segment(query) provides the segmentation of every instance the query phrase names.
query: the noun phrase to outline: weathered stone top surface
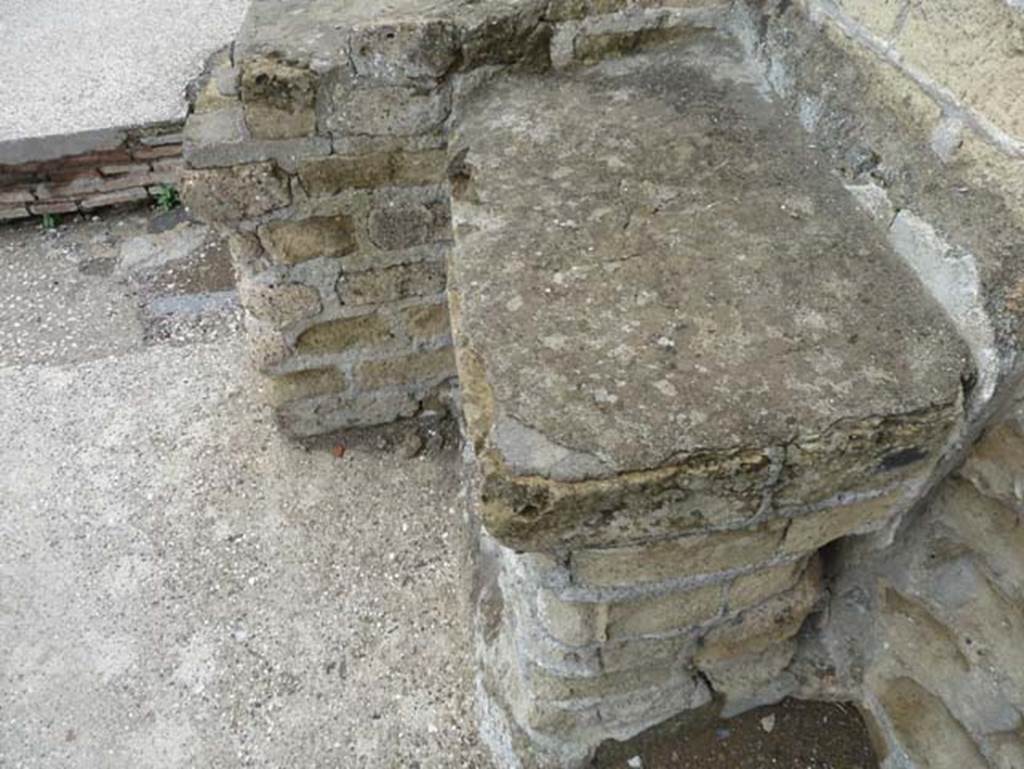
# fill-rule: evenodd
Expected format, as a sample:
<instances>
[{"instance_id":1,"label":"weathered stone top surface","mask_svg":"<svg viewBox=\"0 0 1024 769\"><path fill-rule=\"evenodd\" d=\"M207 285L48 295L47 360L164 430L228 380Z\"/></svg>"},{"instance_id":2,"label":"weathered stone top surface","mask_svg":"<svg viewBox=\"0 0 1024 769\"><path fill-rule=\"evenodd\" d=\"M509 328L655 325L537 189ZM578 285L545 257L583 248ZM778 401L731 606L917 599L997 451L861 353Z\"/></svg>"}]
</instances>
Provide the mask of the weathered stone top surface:
<instances>
[{"instance_id":1,"label":"weathered stone top surface","mask_svg":"<svg viewBox=\"0 0 1024 769\"><path fill-rule=\"evenodd\" d=\"M463 388L488 391L488 408L468 410L470 431L500 457L510 475L571 481L663 467L695 452L782 446L823 433L835 424L919 412L956 403L969 364L965 347L943 314L818 157L796 119L769 102L730 45L712 38L696 44L565 73L521 77L494 84L466 108L453 144L456 248L450 273Z\"/></svg>"},{"instance_id":2,"label":"weathered stone top surface","mask_svg":"<svg viewBox=\"0 0 1024 769\"><path fill-rule=\"evenodd\" d=\"M289 57L314 59L326 64L344 59L347 55L348 34L354 29L367 25L375 25L415 23L421 25L434 21L444 21L468 28L521 13L534 12L538 18L547 5L547 0L489 0L485 4L467 0L300 0L254 0L239 42L242 52L277 52Z\"/></svg>"},{"instance_id":3,"label":"weathered stone top surface","mask_svg":"<svg viewBox=\"0 0 1024 769\"><path fill-rule=\"evenodd\" d=\"M609 14L655 14L664 20L673 14L695 14L693 18L725 11L729 0L486 0L292 0L254 0L235 49L243 57L268 55L312 66L322 72L337 66L354 68L359 74L429 74L437 78L447 70L436 65L455 65L471 69L481 64L506 64L519 59L546 26Z\"/></svg>"},{"instance_id":4,"label":"weathered stone top surface","mask_svg":"<svg viewBox=\"0 0 1024 769\"><path fill-rule=\"evenodd\" d=\"M263 20L274 18L282 25L292 20L292 30L309 30L326 22L342 28L348 28L362 24L395 21L468 20L499 16L510 11L527 7L546 8L548 0L490 0L486 3L470 0L257 0L253 4L253 13ZM270 33L274 27L262 23L260 27Z\"/></svg>"}]
</instances>

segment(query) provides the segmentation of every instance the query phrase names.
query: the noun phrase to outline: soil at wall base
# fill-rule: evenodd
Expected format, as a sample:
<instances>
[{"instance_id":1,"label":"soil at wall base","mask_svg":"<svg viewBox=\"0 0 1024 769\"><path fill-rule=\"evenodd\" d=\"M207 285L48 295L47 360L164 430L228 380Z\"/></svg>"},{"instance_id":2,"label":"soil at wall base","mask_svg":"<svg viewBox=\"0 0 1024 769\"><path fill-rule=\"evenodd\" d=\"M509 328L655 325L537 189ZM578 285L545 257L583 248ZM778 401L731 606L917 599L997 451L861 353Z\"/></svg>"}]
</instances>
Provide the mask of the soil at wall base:
<instances>
[{"instance_id":1,"label":"soil at wall base","mask_svg":"<svg viewBox=\"0 0 1024 769\"><path fill-rule=\"evenodd\" d=\"M625 743L609 742L600 749L593 765L594 769L877 769L878 765L864 722L854 706L841 703L807 702L790 699L773 706L763 707L730 720L684 717L675 719L654 728Z\"/></svg>"}]
</instances>

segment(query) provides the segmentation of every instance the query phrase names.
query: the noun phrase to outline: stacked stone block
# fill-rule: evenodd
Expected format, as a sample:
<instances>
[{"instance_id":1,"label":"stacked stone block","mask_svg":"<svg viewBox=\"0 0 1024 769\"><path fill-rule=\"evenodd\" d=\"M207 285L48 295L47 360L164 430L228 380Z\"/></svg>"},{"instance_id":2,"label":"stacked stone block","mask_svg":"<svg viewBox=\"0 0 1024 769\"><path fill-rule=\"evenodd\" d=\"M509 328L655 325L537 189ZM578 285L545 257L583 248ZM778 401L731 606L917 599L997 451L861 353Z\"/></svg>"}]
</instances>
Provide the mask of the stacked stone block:
<instances>
[{"instance_id":1,"label":"stacked stone block","mask_svg":"<svg viewBox=\"0 0 1024 769\"><path fill-rule=\"evenodd\" d=\"M199 218L218 223L231 231L231 246L255 365L270 376L268 391L284 430L295 436L308 436L344 427L382 424L432 408L455 373L445 299L445 260L451 237L442 124L447 117L450 86L439 79L447 65L444 61L407 70L374 68L373 61L324 73L259 52L220 61L203 85L186 130L186 156L191 169L185 183L186 202ZM361 47L370 58L370 41Z\"/></svg>"},{"instance_id":2,"label":"stacked stone block","mask_svg":"<svg viewBox=\"0 0 1024 769\"><path fill-rule=\"evenodd\" d=\"M489 706L485 714L487 729L502 734L491 742L509 766L562 767L584 765L595 747L607 738L625 739L673 715L707 706L729 715L797 693L800 681L789 669L798 648L798 637L813 613L825 609L821 549L840 538L884 529L910 508L921 491L928 470L919 468L916 476L862 501L769 520L753 527L722 530L699 529L678 538L638 541L633 544L524 552L501 545L485 534L482 552L478 645L481 652L481 687Z\"/></svg>"},{"instance_id":3,"label":"stacked stone block","mask_svg":"<svg viewBox=\"0 0 1024 769\"><path fill-rule=\"evenodd\" d=\"M766 553L768 565L737 560L705 567L714 571L686 575L687 567L675 567L684 575L660 582L645 580L642 573L622 574L613 586L579 579L576 568L561 566L548 556L522 555L503 550L502 594L506 596L516 673L503 683L511 712L532 740L585 750L610 737L624 738L677 713L708 705L716 692L738 702L761 695L788 665L796 647L793 640L822 593L818 562L805 553L785 561ZM568 560L609 555L600 551L580 551Z\"/></svg>"}]
</instances>

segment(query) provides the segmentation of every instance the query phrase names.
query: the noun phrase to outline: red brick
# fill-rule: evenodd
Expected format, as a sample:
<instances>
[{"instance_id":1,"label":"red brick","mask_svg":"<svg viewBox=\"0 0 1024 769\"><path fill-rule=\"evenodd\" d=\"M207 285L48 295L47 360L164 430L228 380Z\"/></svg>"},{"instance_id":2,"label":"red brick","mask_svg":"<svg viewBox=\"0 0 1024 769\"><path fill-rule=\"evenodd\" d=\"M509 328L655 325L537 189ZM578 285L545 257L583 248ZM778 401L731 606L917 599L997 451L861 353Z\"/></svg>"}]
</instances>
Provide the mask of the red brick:
<instances>
[{"instance_id":1,"label":"red brick","mask_svg":"<svg viewBox=\"0 0 1024 769\"><path fill-rule=\"evenodd\" d=\"M104 176L113 176L122 175L130 173L146 173L151 170L149 165L145 163L106 165L100 167L99 171Z\"/></svg>"},{"instance_id":2,"label":"red brick","mask_svg":"<svg viewBox=\"0 0 1024 769\"><path fill-rule=\"evenodd\" d=\"M36 203L29 206L31 213L35 215L52 214L60 214L73 213L78 211L78 204L73 201L54 201L56 202Z\"/></svg>"},{"instance_id":3,"label":"red brick","mask_svg":"<svg viewBox=\"0 0 1024 769\"><path fill-rule=\"evenodd\" d=\"M98 187L105 180L96 173L93 175L83 175L62 183L50 182L39 184L34 191L39 200L49 200L73 198L99 191Z\"/></svg>"},{"instance_id":4,"label":"red brick","mask_svg":"<svg viewBox=\"0 0 1024 769\"><path fill-rule=\"evenodd\" d=\"M148 201L149 196L145 189L140 187L138 188L127 189L109 193L92 195L82 200L81 204L81 208L87 211L103 207L128 203Z\"/></svg>"},{"instance_id":5,"label":"red brick","mask_svg":"<svg viewBox=\"0 0 1024 769\"><path fill-rule=\"evenodd\" d=\"M46 181L52 184L59 184L68 183L78 179L100 178L100 174L98 170L94 168L78 167L71 167L52 170L47 173Z\"/></svg>"},{"instance_id":6,"label":"red brick","mask_svg":"<svg viewBox=\"0 0 1024 769\"><path fill-rule=\"evenodd\" d=\"M0 163L0 176L11 175L19 175L34 174L39 171L38 164L4 165Z\"/></svg>"},{"instance_id":7,"label":"red brick","mask_svg":"<svg viewBox=\"0 0 1024 769\"><path fill-rule=\"evenodd\" d=\"M39 171L40 164L37 162L31 162L31 163L0 165L0 176L7 174L33 174Z\"/></svg>"},{"instance_id":8,"label":"red brick","mask_svg":"<svg viewBox=\"0 0 1024 769\"><path fill-rule=\"evenodd\" d=\"M61 158L41 164L40 169L48 172L79 167L88 166L95 168L101 165L127 162L131 161L131 153L125 148L89 153Z\"/></svg>"},{"instance_id":9,"label":"red brick","mask_svg":"<svg viewBox=\"0 0 1024 769\"><path fill-rule=\"evenodd\" d=\"M151 160L163 158L180 156L182 152L182 145L178 144L169 144L169 145L146 147L140 147L133 150L133 156L139 160Z\"/></svg>"},{"instance_id":10,"label":"red brick","mask_svg":"<svg viewBox=\"0 0 1024 769\"><path fill-rule=\"evenodd\" d=\"M61 198L74 198L94 194L111 193L126 189L153 185L172 184L177 181L176 174L147 172L136 174L128 174L120 176L77 179L64 185L39 185L36 189L36 195L41 200L51 200Z\"/></svg>"},{"instance_id":11,"label":"red brick","mask_svg":"<svg viewBox=\"0 0 1024 769\"><path fill-rule=\"evenodd\" d=\"M45 177L35 173L28 173L0 172L0 189L7 189L13 187L17 187L34 184L43 181Z\"/></svg>"}]
</instances>

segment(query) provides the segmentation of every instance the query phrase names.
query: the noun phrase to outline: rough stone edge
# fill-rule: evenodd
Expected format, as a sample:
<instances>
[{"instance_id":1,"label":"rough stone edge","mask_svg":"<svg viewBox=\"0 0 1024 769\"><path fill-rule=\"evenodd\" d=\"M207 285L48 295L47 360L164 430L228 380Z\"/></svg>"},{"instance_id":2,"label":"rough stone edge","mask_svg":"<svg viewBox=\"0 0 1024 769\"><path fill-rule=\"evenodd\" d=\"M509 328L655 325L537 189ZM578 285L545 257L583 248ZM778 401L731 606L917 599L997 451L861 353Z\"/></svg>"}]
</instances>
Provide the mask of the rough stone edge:
<instances>
[{"instance_id":1,"label":"rough stone edge","mask_svg":"<svg viewBox=\"0 0 1024 769\"><path fill-rule=\"evenodd\" d=\"M177 120L165 120L136 125L86 130L80 132L14 139L0 142L0 166L49 162L75 156L118 149L134 138L146 143L143 138L166 134L180 134L187 116L183 115Z\"/></svg>"}]
</instances>

